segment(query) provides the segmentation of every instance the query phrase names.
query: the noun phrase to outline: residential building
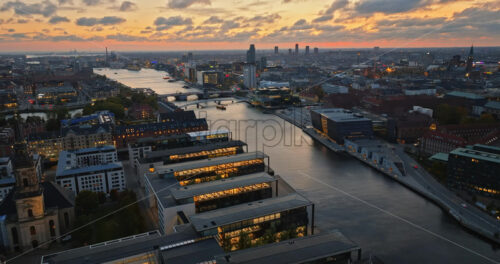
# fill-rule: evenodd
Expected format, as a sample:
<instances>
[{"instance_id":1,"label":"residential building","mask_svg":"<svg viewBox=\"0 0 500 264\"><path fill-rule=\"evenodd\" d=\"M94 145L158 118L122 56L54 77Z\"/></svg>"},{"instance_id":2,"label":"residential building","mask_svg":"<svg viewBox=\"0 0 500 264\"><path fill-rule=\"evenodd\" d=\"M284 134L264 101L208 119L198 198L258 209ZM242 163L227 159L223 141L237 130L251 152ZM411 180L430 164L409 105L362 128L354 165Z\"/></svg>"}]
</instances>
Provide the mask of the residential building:
<instances>
[{"instance_id":1,"label":"residential building","mask_svg":"<svg viewBox=\"0 0 500 264\"><path fill-rule=\"evenodd\" d=\"M56 174L56 181L59 185L76 194L83 190L108 193L112 190L123 191L126 187L124 172L122 163L117 161L116 148L109 146L108 147L85 149L71 152L67 151L61 151L60 154Z\"/></svg>"},{"instance_id":2,"label":"residential building","mask_svg":"<svg viewBox=\"0 0 500 264\"><path fill-rule=\"evenodd\" d=\"M323 109L311 110L311 118L313 127L322 134L327 135L330 139L339 144L343 144L345 139L364 138L368 138L373 136L372 120L366 118L359 114L355 114L348 110L340 108L331 108L327 109Z\"/></svg>"},{"instance_id":3,"label":"residential building","mask_svg":"<svg viewBox=\"0 0 500 264\"><path fill-rule=\"evenodd\" d=\"M1 157L0 160L0 201L1 201L6 198L12 188L14 188L15 184L15 180L14 171L11 158L9 157Z\"/></svg>"},{"instance_id":4,"label":"residential building","mask_svg":"<svg viewBox=\"0 0 500 264\"><path fill-rule=\"evenodd\" d=\"M73 102L77 101L77 97L78 95L76 90L69 84L65 84L61 86L42 87L37 89L37 102L40 104L54 104L58 102Z\"/></svg>"},{"instance_id":5,"label":"residential building","mask_svg":"<svg viewBox=\"0 0 500 264\"><path fill-rule=\"evenodd\" d=\"M248 89L253 89L257 87L256 70L256 66L253 64L245 64L243 68L244 82L244 86Z\"/></svg>"},{"instance_id":6,"label":"residential building","mask_svg":"<svg viewBox=\"0 0 500 264\"><path fill-rule=\"evenodd\" d=\"M437 131L428 131L420 140L420 150L427 155L433 155L440 152L447 153L457 148L465 146L467 142L464 138L450 134Z\"/></svg>"},{"instance_id":7,"label":"residential building","mask_svg":"<svg viewBox=\"0 0 500 264\"><path fill-rule=\"evenodd\" d=\"M37 174L36 167L25 146L20 145L16 145L16 154L14 162L16 183L15 187L3 201L0 205L0 233L2 245L9 251L20 251L40 247L47 248L50 244L43 244L51 240L60 240L60 236L71 229L74 218L74 207L73 202L65 191L58 186L50 182L41 183Z\"/></svg>"},{"instance_id":8,"label":"residential building","mask_svg":"<svg viewBox=\"0 0 500 264\"><path fill-rule=\"evenodd\" d=\"M190 132L201 131L209 129L205 118L201 118L184 122L180 121L174 121L166 122L131 125L127 125L117 126L115 130L114 137L117 149L128 147L128 144L137 142L139 138L153 137L165 135L182 134Z\"/></svg>"},{"instance_id":9,"label":"residential building","mask_svg":"<svg viewBox=\"0 0 500 264\"><path fill-rule=\"evenodd\" d=\"M448 158L448 170L447 185L453 189L482 196L492 197L496 199L500 198L500 174L497 172L500 171L500 148L489 146L476 144L465 148L458 148L450 152Z\"/></svg>"},{"instance_id":10,"label":"residential building","mask_svg":"<svg viewBox=\"0 0 500 264\"><path fill-rule=\"evenodd\" d=\"M60 151L65 150L72 150L110 145L114 145L112 134L111 135L112 130L110 125L99 125L93 126L83 125L85 126L71 127L66 127L61 129L61 132L49 132L29 135L28 140L28 145L31 151L38 154L51 161L57 161Z\"/></svg>"}]
</instances>

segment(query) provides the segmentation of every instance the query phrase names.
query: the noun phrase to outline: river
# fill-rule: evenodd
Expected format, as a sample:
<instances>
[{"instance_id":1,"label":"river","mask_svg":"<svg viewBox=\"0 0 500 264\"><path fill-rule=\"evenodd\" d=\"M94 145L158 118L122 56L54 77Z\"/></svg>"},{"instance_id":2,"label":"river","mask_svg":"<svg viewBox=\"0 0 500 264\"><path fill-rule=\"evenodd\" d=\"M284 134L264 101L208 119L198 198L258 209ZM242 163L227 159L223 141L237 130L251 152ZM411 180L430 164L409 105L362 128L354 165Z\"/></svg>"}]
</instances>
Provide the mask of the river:
<instances>
[{"instance_id":1,"label":"river","mask_svg":"<svg viewBox=\"0 0 500 264\"><path fill-rule=\"evenodd\" d=\"M227 127L233 132L233 137L248 142L249 151L261 150L270 156L270 166L300 193L315 203L315 224L317 232L333 229L337 229L360 246L364 253L372 253L386 263L489 263L500 262L500 250L492 245L464 229L438 207L415 193L352 158L331 152L320 144L316 143L299 129L275 115L268 115L244 103L228 105L226 111L217 110L212 103L202 110L195 109L198 116L206 117L212 129ZM151 88L160 94L175 92L178 88L172 83L150 80L151 76L162 76L163 72L152 73L148 70L133 72L126 70L109 70L114 73L110 77L134 88L143 87Z\"/></svg>"}]
</instances>

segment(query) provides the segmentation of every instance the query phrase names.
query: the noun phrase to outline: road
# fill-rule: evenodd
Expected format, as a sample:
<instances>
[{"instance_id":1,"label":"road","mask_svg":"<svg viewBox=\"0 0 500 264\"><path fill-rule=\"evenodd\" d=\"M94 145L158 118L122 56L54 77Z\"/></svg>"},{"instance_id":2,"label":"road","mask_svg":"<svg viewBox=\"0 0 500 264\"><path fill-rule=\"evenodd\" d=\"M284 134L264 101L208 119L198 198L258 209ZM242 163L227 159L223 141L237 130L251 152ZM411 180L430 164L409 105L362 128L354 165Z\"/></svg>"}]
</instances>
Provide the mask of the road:
<instances>
[{"instance_id":1,"label":"road","mask_svg":"<svg viewBox=\"0 0 500 264\"><path fill-rule=\"evenodd\" d=\"M413 167L418 163L405 153L401 146L395 146L396 153L406 166L407 177L411 177L427 191L438 198L444 203L446 207L450 208L452 214L456 213L459 221L478 229L493 238L495 233L500 233L500 222L496 219L472 205L468 204L467 203L434 179L426 170L419 166L416 168Z\"/></svg>"}]
</instances>

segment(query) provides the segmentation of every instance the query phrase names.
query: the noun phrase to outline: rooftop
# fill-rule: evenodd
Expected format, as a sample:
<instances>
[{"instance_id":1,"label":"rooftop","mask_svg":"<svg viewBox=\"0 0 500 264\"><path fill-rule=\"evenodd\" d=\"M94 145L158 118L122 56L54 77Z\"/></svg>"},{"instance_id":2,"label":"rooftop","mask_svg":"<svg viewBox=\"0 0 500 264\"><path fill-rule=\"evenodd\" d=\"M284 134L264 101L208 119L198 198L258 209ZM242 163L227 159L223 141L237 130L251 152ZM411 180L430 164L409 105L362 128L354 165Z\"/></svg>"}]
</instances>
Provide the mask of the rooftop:
<instances>
[{"instance_id":1,"label":"rooftop","mask_svg":"<svg viewBox=\"0 0 500 264\"><path fill-rule=\"evenodd\" d=\"M435 154L428 159L431 160L432 160L444 162L448 162L449 154L447 153L437 153Z\"/></svg>"},{"instance_id":2,"label":"rooftop","mask_svg":"<svg viewBox=\"0 0 500 264\"><path fill-rule=\"evenodd\" d=\"M285 196L266 199L246 204L242 204L202 213L190 216L190 220L194 227L198 232L241 221L255 218L256 217L262 216L311 205L311 202L302 196L296 193L295 193Z\"/></svg>"},{"instance_id":3,"label":"rooftop","mask_svg":"<svg viewBox=\"0 0 500 264\"><path fill-rule=\"evenodd\" d=\"M445 95L449 96L460 97L468 99L475 100L485 99L484 97L476 94L472 93L457 91L453 91Z\"/></svg>"},{"instance_id":4,"label":"rooftop","mask_svg":"<svg viewBox=\"0 0 500 264\"><path fill-rule=\"evenodd\" d=\"M116 149L115 147L110 145L105 145L107 146L101 146L97 147L80 149L73 151L72 152L78 155L86 154L91 153L100 152L115 151Z\"/></svg>"},{"instance_id":5,"label":"rooftop","mask_svg":"<svg viewBox=\"0 0 500 264\"><path fill-rule=\"evenodd\" d=\"M262 173L257 173L236 177L234 177L208 182L192 185L174 188L171 189L171 193L173 197L177 200L194 197L198 195L210 193L241 187L247 186L260 183L269 182L275 181L276 179L268 174L264 172Z\"/></svg>"},{"instance_id":6,"label":"rooftop","mask_svg":"<svg viewBox=\"0 0 500 264\"><path fill-rule=\"evenodd\" d=\"M355 113L352 113L352 111L340 108L330 108L326 109L319 109L311 110L333 121L338 122L351 122L368 121L372 121L369 119L364 117L363 115Z\"/></svg>"},{"instance_id":7,"label":"rooftop","mask_svg":"<svg viewBox=\"0 0 500 264\"><path fill-rule=\"evenodd\" d=\"M159 258L163 259L163 263L181 264L190 263L200 263L206 261L212 260L214 255L224 253L213 238L207 239L199 239L191 227L180 232L166 236L161 236L158 231L154 231L87 246L60 252L42 257L42 263L53 264L51 263L72 264L105 263L124 259L125 258L149 253L154 254L155 263L159 262Z\"/></svg>"},{"instance_id":8,"label":"rooftop","mask_svg":"<svg viewBox=\"0 0 500 264\"><path fill-rule=\"evenodd\" d=\"M500 154L496 154L491 152L481 151L468 147L466 148L458 148L450 152L450 155L456 155L463 156L479 160L487 161L491 162L498 163L500 164Z\"/></svg>"},{"instance_id":9,"label":"rooftop","mask_svg":"<svg viewBox=\"0 0 500 264\"><path fill-rule=\"evenodd\" d=\"M484 106L484 107L494 109L500 110L500 102L496 101L491 101L487 102Z\"/></svg>"},{"instance_id":10,"label":"rooftop","mask_svg":"<svg viewBox=\"0 0 500 264\"><path fill-rule=\"evenodd\" d=\"M149 152L147 153L145 158L142 158L138 161L141 163L148 163L162 160L167 157L171 155L179 155L204 151L209 151L221 148L234 147L247 145L243 142L238 140L237 141L215 142L201 145L197 145L188 147L182 147L176 148L157 151Z\"/></svg>"},{"instance_id":11,"label":"rooftop","mask_svg":"<svg viewBox=\"0 0 500 264\"><path fill-rule=\"evenodd\" d=\"M67 165L66 160L66 158L62 159L61 161L61 157L65 157L67 157L63 155L61 155L58 164L56 174L56 178L58 177L62 177L70 175L86 173L96 173L102 171L117 169L122 169L123 167L122 163L121 162L117 162L98 165L82 167L73 168L69 168L65 167Z\"/></svg>"},{"instance_id":12,"label":"rooftop","mask_svg":"<svg viewBox=\"0 0 500 264\"><path fill-rule=\"evenodd\" d=\"M267 155L259 151L254 152L244 153L235 155L208 159L192 161L169 165L160 167L157 170L159 174L186 170L211 166L230 163L235 162L244 161L254 159L263 159L268 157Z\"/></svg>"},{"instance_id":13,"label":"rooftop","mask_svg":"<svg viewBox=\"0 0 500 264\"><path fill-rule=\"evenodd\" d=\"M360 249L358 246L344 236L343 234L336 230L332 231L310 236L292 239L261 246L219 255L215 257L217 263L260 264L270 263L275 264L300 263L307 263L324 258L354 251Z\"/></svg>"}]
</instances>

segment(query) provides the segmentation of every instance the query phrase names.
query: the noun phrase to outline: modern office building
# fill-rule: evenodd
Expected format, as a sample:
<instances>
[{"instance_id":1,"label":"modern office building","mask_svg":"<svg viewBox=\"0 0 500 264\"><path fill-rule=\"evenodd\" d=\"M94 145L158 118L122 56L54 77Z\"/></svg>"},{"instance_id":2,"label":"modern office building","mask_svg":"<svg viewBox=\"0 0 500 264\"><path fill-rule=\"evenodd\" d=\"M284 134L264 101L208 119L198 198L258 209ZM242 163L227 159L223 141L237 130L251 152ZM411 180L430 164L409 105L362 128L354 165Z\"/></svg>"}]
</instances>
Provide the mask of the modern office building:
<instances>
[{"instance_id":1,"label":"modern office building","mask_svg":"<svg viewBox=\"0 0 500 264\"><path fill-rule=\"evenodd\" d=\"M199 238L192 228L186 228L177 233L166 236L162 236L158 231L153 231L91 245L59 252L48 255L42 257L41 264L79 264L98 263L121 264L128 263L132 264L145 263L159 264L160 263L176 264L199 263L213 263L214 255L223 254L224 252L217 243L214 238L203 239Z\"/></svg>"},{"instance_id":2,"label":"modern office building","mask_svg":"<svg viewBox=\"0 0 500 264\"><path fill-rule=\"evenodd\" d=\"M464 148L458 148L450 152L448 156L448 172L447 183L450 188L457 190L498 199L500 198L500 148L496 147L476 144L472 146L468 146Z\"/></svg>"},{"instance_id":3,"label":"modern office building","mask_svg":"<svg viewBox=\"0 0 500 264\"><path fill-rule=\"evenodd\" d=\"M295 55L299 55L299 45L297 42L295 45Z\"/></svg>"},{"instance_id":4,"label":"modern office building","mask_svg":"<svg viewBox=\"0 0 500 264\"><path fill-rule=\"evenodd\" d=\"M319 50L316 46L314 49L314 54L318 54L319 52Z\"/></svg>"},{"instance_id":5,"label":"modern office building","mask_svg":"<svg viewBox=\"0 0 500 264\"><path fill-rule=\"evenodd\" d=\"M257 87L256 72L256 66L253 64L245 64L243 69L244 81L244 86L249 89L253 89Z\"/></svg>"},{"instance_id":6,"label":"modern office building","mask_svg":"<svg viewBox=\"0 0 500 264\"><path fill-rule=\"evenodd\" d=\"M216 142L191 146L182 148L176 148L157 151L153 151L145 153L144 157L133 160L137 175L142 178L145 173L149 172L150 168L156 168L163 165L178 163L189 161L199 160L234 155L244 153L246 144L241 141L227 141L223 142Z\"/></svg>"},{"instance_id":7,"label":"modern office building","mask_svg":"<svg viewBox=\"0 0 500 264\"><path fill-rule=\"evenodd\" d=\"M259 264L263 263L286 264L292 263L297 264L324 263L340 264L357 263L361 258L361 248L354 243L337 230L325 232L320 234L290 239L275 243L228 253L222 254L215 257L216 264L229 264L233 263L244 264Z\"/></svg>"},{"instance_id":8,"label":"modern office building","mask_svg":"<svg viewBox=\"0 0 500 264\"><path fill-rule=\"evenodd\" d=\"M231 134L228 130L222 129L221 130L205 131L191 132L183 134L167 135L153 137L141 138L134 143L128 144L128 148L130 163L135 165L135 160L145 157L147 152L165 150L175 148L187 147L192 146L208 144L219 142L228 142L231 138Z\"/></svg>"},{"instance_id":9,"label":"modern office building","mask_svg":"<svg viewBox=\"0 0 500 264\"><path fill-rule=\"evenodd\" d=\"M313 127L321 133L328 136L332 140L338 144L343 144L345 139L351 139L368 138L373 136L372 120L366 118L359 114L355 114L348 110L340 108L331 108L327 109L321 109L311 110L311 118Z\"/></svg>"},{"instance_id":10,"label":"modern office building","mask_svg":"<svg viewBox=\"0 0 500 264\"><path fill-rule=\"evenodd\" d=\"M214 88L222 84L223 78L223 72L221 71L212 70L208 71L197 71L197 84L203 87L210 88Z\"/></svg>"},{"instance_id":11,"label":"modern office building","mask_svg":"<svg viewBox=\"0 0 500 264\"><path fill-rule=\"evenodd\" d=\"M159 177L170 178L175 178L180 184L182 186L201 183L220 179L234 177L252 173L261 172L266 171L266 159L269 165L269 157L264 153L257 151L230 156L186 162L182 163L156 167L151 168L151 171L159 175Z\"/></svg>"},{"instance_id":12,"label":"modern office building","mask_svg":"<svg viewBox=\"0 0 500 264\"><path fill-rule=\"evenodd\" d=\"M314 234L314 204L299 194L295 193L286 196L271 198L245 204L242 204L193 215L188 218L196 231L203 237L208 237L215 236L220 246L227 252L243 249L259 245L272 243L291 238L300 237Z\"/></svg>"},{"instance_id":13,"label":"modern office building","mask_svg":"<svg viewBox=\"0 0 500 264\"><path fill-rule=\"evenodd\" d=\"M279 48L280 47L276 46L274 48L274 53L275 55L279 54Z\"/></svg>"},{"instance_id":14,"label":"modern office building","mask_svg":"<svg viewBox=\"0 0 500 264\"><path fill-rule=\"evenodd\" d=\"M61 151L57 167L56 176L56 183L68 190L76 194L83 190L108 193L112 190L123 191L126 187L123 166L121 162L117 162L116 149L113 147L103 147L108 151L99 152L100 148L87 149L71 152L65 151Z\"/></svg>"},{"instance_id":15,"label":"modern office building","mask_svg":"<svg viewBox=\"0 0 500 264\"><path fill-rule=\"evenodd\" d=\"M151 195L149 200L149 204L152 208L153 215L158 222L159 229L162 234L170 234L180 225L189 223L188 217L194 214L222 208L243 203L251 202L263 199L274 197L277 193L277 178L271 176L266 173L261 172L247 175L186 186L181 186L174 178L161 178L153 174L146 175L146 193Z\"/></svg>"},{"instance_id":16,"label":"modern office building","mask_svg":"<svg viewBox=\"0 0 500 264\"><path fill-rule=\"evenodd\" d=\"M306 46L305 51L305 55L309 55L310 51L310 47L308 46Z\"/></svg>"}]
</instances>

